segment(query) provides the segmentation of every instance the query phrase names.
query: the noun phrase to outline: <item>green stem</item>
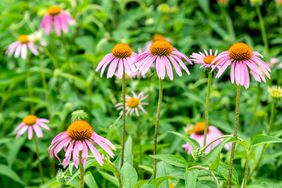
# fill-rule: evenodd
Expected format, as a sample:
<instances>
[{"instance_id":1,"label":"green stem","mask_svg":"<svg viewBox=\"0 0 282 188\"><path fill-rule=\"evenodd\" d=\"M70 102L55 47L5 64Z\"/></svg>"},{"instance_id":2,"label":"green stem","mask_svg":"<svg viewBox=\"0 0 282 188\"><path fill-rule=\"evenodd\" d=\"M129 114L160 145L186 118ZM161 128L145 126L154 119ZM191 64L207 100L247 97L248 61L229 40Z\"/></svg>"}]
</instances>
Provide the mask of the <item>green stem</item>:
<instances>
[{"instance_id":1,"label":"green stem","mask_svg":"<svg viewBox=\"0 0 282 188\"><path fill-rule=\"evenodd\" d=\"M204 137L204 142L203 146L207 145L206 144L206 140L208 129L209 123L208 119L209 107L210 94L211 86L212 72L209 72L208 74L208 78L207 93L205 107L205 122Z\"/></svg>"},{"instance_id":2,"label":"green stem","mask_svg":"<svg viewBox=\"0 0 282 188\"><path fill-rule=\"evenodd\" d=\"M115 165L111 162L109 160L109 164L113 167L114 171L113 173L114 173L118 181L119 187L119 188L123 188L120 174L118 170Z\"/></svg>"},{"instance_id":3,"label":"green stem","mask_svg":"<svg viewBox=\"0 0 282 188\"><path fill-rule=\"evenodd\" d=\"M240 85L238 85L237 88L236 102L235 117L234 127L233 136L236 137L237 137L238 128L239 122L239 110L240 96L241 92L240 89ZM231 188L232 176L233 165L235 150L236 142L233 142L232 144L231 153L229 169L229 174L227 180L227 188Z\"/></svg>"},{"instance_id":4,"label":"green stem","mask_svg":"<svg viewBox=\"0 0 282 188\"><path fill-rule=\"evenodd\" d=\"M271 133L273 124L275 117L276 102L275 100L272 102L271 111L269 123L269 128L267 132L268 136ZM260 153L257 161L254 165L254 167L250 174L250 177L252 177L252 176L255 172L259 168L261 160L262 160L263 153L265 152L267 146L268 145L264 144L262 149Z\"/></svg>"},{"instance_id":5,"label":"green stem","mask_svg":"<svg viewBox=\"0 0 282 188\"><path fill-rule=\"evenodd\" d=\"M255 103L254 107L253 118L252 125L255 125L256 123L256 119L257 121L256 115L257 107L260 102L260 95L261 91L259 90L261 90L260 83L257 83L257 94Z\"/></svg>"},{"instance_id":6,"label":"green stem","mask_svg":"<svg viewBox=\"0 0 282 188\"><path fill-rule=\"evenodd\" d=\"M54 57L49 51L48 49L44 47L44 51L46 54L50 59L53 64L54 68L57 69L59 68L58 63L56 59Z\"/></svg>"},{"instance_id":7,"label":"green stem","mask_svg":"<svg viewBox=\"0 0 282 188\"><path fill-rule=\"evenodd\" d=\"M68 52L67 43L64 33L62 33L62 42L65 55L68 67L71 72L72 68L72 64L70 60L69 61L69 56Z\"/></svg>"},{"instance_id":8,"label":"green stem","mask_svg":"<svg viewBox=\"0 0 282 188\"><path fill-rule=\"evenodd\" d=\"M38 141L36 136L34 136L35 148L36 153L37 155L38 163L39 173L40 171L41 184L44 184L44 179L43 170L40 159L40 154Z\"/></svg>"},{"instance_id":9,"label":"green stem","mask_svg":"<svg viewBox=\"0 0 282 188\"><path fill-rule=\"evenodd\" d=\"M82 151L80 151L79 154L79 162L80 176L80 188L84 188L84 168L82 162Z\"/></svg>"},{"instance_id":10,"label":"green stem","mask_svg":"<svg viewBox=\"0 0 282 188\"><path fill-rule=\"evenodd\" d=\"M141 130L140 121L140 117L136 117L138 118L137 121L137 138L139 149L139 163L141 166L142 162L142 150L141 137L141 133L142 135Z\"/></svg>"},{"instance_id":11,"label":"green stem","mask_svg":"<svg viewBox=\"0 0 282 188\"><path fill-rule=\"evenodd\" d=\"M34 97L33 96L32 81L31 74L30 72L32 67L31 64L29 57L28 55L27 60L27 83L28 93L30 100ZM32 102L30 101L30 111L32 115L34 112L34 110Z\"/></svg>"},{"instance_id":12,"label":"green stem","mask_svg":"<svg viewBox=\"0 0 282 188\"><path fill-rule=\"evenodd\" d=\"M271 114L269 122L269 126L268 133L269 135L272 130L273 125L276 111L276 101L273 101L272 103L271 110Z\"/></svg>"},{"instance_id":13,"label":"green stem","mask_svg":"<svg viewBox=\"0 0 282 188\"><path fill-rule=\"evenodd\" d=\"M265 50L265 54L268 54L269 49L267 35L266 33L264 21L262 16L261 11L259 7L260 6L256 6L256 11L259 18L261 32L264 44Z\"/></svg>"},{"instance_id":14,"label":"green stem","mask_svg":"<svg viewBox=\"0 0 282 188\"><path fill-rule=\"evenodd\" d=\"M47 103L49 97L48 96L48 87L45 74L44 71L43 60L41 54L40 56L40 62L41 60L40 65L40 69L42 84L44 89L45 95L45 99ZM49 111L50 113L49 109L49 105L46 104L46 109L48 114L48 118L50 116L49 113L50 115Z\"/></svg>"},{"instance_id":15,"label":"green stem","mask_svg":"<svg viewBox=\"0 0 282 188\"><path fill-rule=\"evenodd\" d=\"M232 20L229 15L226 11L226 6L220 6L222 7L222 11L225 18L226 19L227 29L231 37L231 40L234 41L235 41L236 36L235 35L233 24Z\"/></svg>"},{"instance_id":16,"label":"green stem","mask_svg":"<svg viewBox=\"0 0 282 188\"><path fill-rule=\"evenodd\" d=\"M215 142L224 138L233 137L233 135L225 135L220 137L219 137L209 143L202 148L201 150L204 151L212 144ZM241 139L239 138L238 138L239 140Z\"/></svg>"},{"instance_id":17,"label":"green stem","mask_svg":"<svg viewBox=\"0 0 282 188\"><path fill-rule=\"evenodd\" d=\"M124 162L124 153L125 141L125 137L126 131L125 133L126 125L126 111L125 107L126 109L125 103L126 105L126 97L125 99L126 91L126 75L124 71L122 79L122 100L123 102L122 107L123 105L122 112L122 148L121 163L121 167L123 166Z\"/></svg>"},{"instance_id":18,"label":"green stem","mask_svg":"<svg viewBox=\"0 0 282 188\"><path fill-rule=\"evenodd\" d=\"M161 106L163 95L163 84L161 79L159 79L159 91L158 102L156 118L155 128L154 137L154 146L153 155L155 156L157 153L158 135L158 131L160 116L160 112ZM157 178L156 177L156 164L157 162L155 157L153 160L153 179Z\"/></svg>"},{"instance_id":19,"label":"green stem","mask_svg":"<svg viewBox=\"0 0 282 188\"><path fill-rule=\"evenodd\" d=\"M241 187L245 188L246 188L246 187L248 180L248 174L249 170L248 172L249 166L249 152L246 152L246 157L245 168L244 172L243 183L242 182L243 186Z\"/></svg>"}]
</instances>

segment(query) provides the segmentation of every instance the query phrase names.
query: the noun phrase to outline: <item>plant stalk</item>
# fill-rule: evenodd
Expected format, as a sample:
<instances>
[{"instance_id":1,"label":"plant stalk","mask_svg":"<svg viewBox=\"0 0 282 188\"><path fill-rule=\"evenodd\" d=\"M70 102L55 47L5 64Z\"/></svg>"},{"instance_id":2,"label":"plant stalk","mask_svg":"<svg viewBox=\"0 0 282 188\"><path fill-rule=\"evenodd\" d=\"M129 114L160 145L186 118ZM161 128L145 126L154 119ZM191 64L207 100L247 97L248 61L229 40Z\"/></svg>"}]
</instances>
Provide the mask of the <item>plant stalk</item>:
<instances>
[{"instance_id":1,"label":"plant stalk","mask_svg":"<svg viewBox=\"0 0 282 188\"><path fill-rule=\"evenodd\" d=\"M80 188L84 188L84 168L82 162L82 151L80 151L79 154L79 162L80 176Z\"/></svg>"},{"instance_id":2,"label":"plant stalk","mask_svg":"<svg viewBox=\"0 0 282 188\"><path fill-rule=\"evenodd\" d=\"M208 75L207 93L205 107L205 122L204 137L204 142L203 146L207 145L206 144L207 135L209 124L208 118L209 108L210 93L211 87L212 72L209 72Z\"/></svg>"},{"instance_id":3,"label":"plant stalk","mask_svg":"<svg viewBox=\"0 0 282 188\"><path fill-rule=\"evenodd\" d=\"M161 105L163 96L163 83L161 79L159 79L159 91L158 102L156 118L155 128L154 135L154 146L153 155L155 156L157 153L158 135L158 131L160 116ZM157 171L156 166L157 160L155 157L153 160L153 179L157 178L156 177L156 169Z\"/></svg>"},{"instance_id":4,"label":"plant stalk","mask_svg":"<svg viewBox=\"0 0 282 188\"><path fill-rule=\"evenodd\" d=\"M233 137L237 137L238 128L239 124L239 107L241 91L240 90L240 85L238 85L237 88L236 101L235 118L234 126ZM227 180L227 188L231 188L232 178L232 170L235 152L236 141L232 143L231 153L229 169L229 174Z\"/></svg>"},{"instance_id":5,"label":"plant stalk","mask_svg":"<svg viewBox=\"0 0 282 188\"><path fill-rule=\"evenodd\" d=\"M125 141L125 137L126 131L125 133L126 125L126 108L125 110L126 106L125 107L126 103L126 96L125 98L126 92L126 75L124 71L122 79L122 102L123 100L122 104L123 108L122 109L122 148L121 163L121 167L123 166L124 162L124 153Z\"/></svg>"},{"instance_id":6,"label":"plant stalk","mask_svg":"<svg viewBox=\"0 0 282 188\"><path fill-rule=\"evenodd\" d=\"M44 177L42 165L40 159L40 157L39 144L36 136L34 136L35 148L36 153L38 161L38 166L41 180L41 184L44 184Z\"/></svg>"},{"instance_id":7,"label":"plant stalk","mask_svg":"<svg viewBox=\"0 0 282 188\"><path fill-rule=\"evenodd\" d=\"M264 21L262 16L261 11L259 6L256 6L256 10L259 20L261 32L264 44L265 49L265 53L268 54L269 49L267 35L266 33Z\"/></svg>"}]
</instances>

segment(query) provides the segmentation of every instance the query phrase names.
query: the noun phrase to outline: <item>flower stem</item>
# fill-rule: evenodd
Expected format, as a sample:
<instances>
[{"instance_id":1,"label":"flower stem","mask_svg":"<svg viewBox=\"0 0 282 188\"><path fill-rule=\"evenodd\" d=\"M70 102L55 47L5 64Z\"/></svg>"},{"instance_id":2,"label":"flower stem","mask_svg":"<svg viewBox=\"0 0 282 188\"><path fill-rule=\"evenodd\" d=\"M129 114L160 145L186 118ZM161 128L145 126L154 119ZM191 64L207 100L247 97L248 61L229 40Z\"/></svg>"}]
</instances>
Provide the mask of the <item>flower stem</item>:
<instances>
[{"instance_id":1,"label":"flower stem","mask_svg":"<svg viewBox=\"0 0 282 188\"><path fill-rule=\"evenodd\" d=\"M235 117L234 129L233 133L233 137L237 137L238 128L239 122L239 108L240 96L241 92L240 89L240 85L238 85L237 88L236 102ZM229 169L229 174L227 180L227 188L231 188L232 172L233 163L235 151L236 142L233 142L232 144L231 153Z\"/></svg>"},{"instance_id":2,"label":"flower stem","mask_svg":"<svg viewBox=\"0 0 282 188\"><path fill-rule=\"evenodd\" d=\"M45 74L44 72L43 59L42 55L40 55L40 70L42 82L42 85L44 89L45 94L45 98L46 102L47 102L49 98L48 93L48 87ZM50 115L49 106L50 105L46 104L46 109L48 114L48 118Z\"/></svg>"},{"instance_id":3,"label":"flower stem","mask_svg":"<svg viewBox=\"0 0 282 188\"><path fill-rule=\"evenodd\" d=\"M261 11L259 7L260 6L256 6L256 11L259 19L261 32L262 34L262 36L265 48L265 52L267 55L269 50L267 37L266 33L265 26L262 16Z\"/></svg>"},{"instance_id":4,"label":"flower stem","mask_svg":"<svg viewBox=\"0 0 282 188\"><path fill-rule=\"evenodd\" d=\"M44 184L44 178L43 169L40 161L40 157L39 144L36 136L34 136L35 148L35 150L37 155L38 163L39 173L40 171L41 184Z\"/></svg>"},{"instance_id":5,"label":"flower stem","mask_svg":"<svg viewBox=\"0 0 282 188\"><path fill-rule=\"evenodd\" d=\"M79 154L79 162L80 176L80 188L84 188L84 168L82 162L82 151L80 151Z\"/></svg>"},{"instance_id":6,"label":"flower stem","mask_svg":"<svg viewBox=\"0 0 282 188\"><path fill-rule=\"evenodd\" d=\"M163 95L163 84L161 79L159 79L159 89L158 104L157 108L156 121L154 135L154 146L153 155L155 156L157 153L158 135L158 131L160 116L160 111ZM156 158L154 158L153 161L153 179L157 178L156 177Z\"/></svg>"},{"instance_id":7,"label":"flower stem","mask_svg":"<svg viewBox=\"0 0 282 188\"><path fill-rule=\"evenodd\" d=\"M142 150L141 137L142 133L141 130L140 121L140 117L136 117L138 118L137 121L137 140L139 148L139 165L143 164L142 163Z\"/></svg>"},{"instance_id":8,"label":"flower stem","mask_svg":"<svg viewBox=\"0 0 282 188\"><path fill-rule=\"evenodd\" d=\"M124 71L122 79L122 102L123 100L122 107L123 105L122 112L122 146L121 163L121 167L123 166L124 162L124 158L125 136L126 132L125 134L126 124L126 111L125 107L126 109L125 103L126 105L126 96L125 98L126 90L126 75Z\"/></svg>"},{"instance_id":9,"label":"flower stem","mask_svg":"<svg viewBox=\"0 0 282 188\"><path fill-rule=\"evenodd\" d=\"M31 101L31 100L33 97L32 83L31 72L30 74L31 69L32 65L31 67L31 63L28 55L27 58L27 70L28 68L27 73L27 83L28 93L30 100L30 111L32 115L34 112L33 105Z\"/></svg>"},{"instance_id":10,"label":"flower stem","mask_svg":"<svg viewBox=\"0 0 282 188\"><path fill-rule=\"evenodd\" d=\"M269 135L272 130L274 120L276 111L276 102L275 99L272 103L271 109L271 113L269 123L269 125L268 133Z\"/></svg>"},{"instance_id":11,"label":"flower stem","mask_svg":"<svg viewBox=\"0 0 282 188\"><path fill-rule=\"evenodd\" d=\"M118 181L119 187L119 188L123 188L121 179L120 174L118 170L115 165L111 162L109 160L109 164L113 167L114 170L113 174L114 173Z\"/></svg>"},{"instance_id":12,"label":"flower stem","mask_svg":"<svg viewBox=\"0 0 282 188\"><path fill-rule=\"evenodd\" d=\"M241 187L246 188L246 185L248 181L248 170L249 166L248 168L249 164L249 153L247 150L246 155L245 170L244 171L243 184L242 182L243 186Z\"/></svg>"},{"instance_id":13,"label":"flower stem","mask_svg":"<svg viewBox=\"0 0 282 188\"><path fill-rule=\"evenodd\" d=\"M275 100L272 102L271 111L269 123L269 127L267 133L269 135L271 133L273 124L275 117L276 106L276 102ZM260 153L257 161L254 165L254 167L251 171L250 176L251 177L254 173L259 168L261 160L262 160L263 153L265 152L267 146L268 145L264 144L262 149Z\"/></svg>"},{"instance_id":14,"label":"flower stem","mask_svg":"<svg viewBox=\"0 0 282 188\"><path fill-rule=\"evenodd\" d=\"M209 105L210 93L212 74L212 72L209 72L208 74L208 78L207 93L205 107L205 122L204 137L204 142L203 146L207 145L206 144L207 135L209 123L208 121Z\"/></svg>"}]
</instances>

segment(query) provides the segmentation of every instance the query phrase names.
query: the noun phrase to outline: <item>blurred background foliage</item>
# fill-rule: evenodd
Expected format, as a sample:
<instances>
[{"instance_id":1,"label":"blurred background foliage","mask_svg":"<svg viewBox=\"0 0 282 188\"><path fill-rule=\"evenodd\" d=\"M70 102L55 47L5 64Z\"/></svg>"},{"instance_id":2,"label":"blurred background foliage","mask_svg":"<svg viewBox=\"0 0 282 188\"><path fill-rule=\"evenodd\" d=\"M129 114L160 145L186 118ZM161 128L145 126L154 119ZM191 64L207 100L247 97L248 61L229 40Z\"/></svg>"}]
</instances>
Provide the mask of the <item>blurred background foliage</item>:
<instances>
[{"instance_id":1,"label":"blurred background foliage","mask_svg":"<svg viewBox=\"0 0 282 188\"><path fill-rule=\"evenodd\" d=\"M45 178L56 183L54 176L59 166L50 160L47 150L53 137L69 125L71 112L77 109L83 109L89 113L94 130L119 146L121 139L121 121L116 121L119 113L113 106L120 100L121 80L101 78L94 70L102 57L118 42L129 43L137 53L154 34L161 34L170 40L178 50L188 55L203 49L217 49L221 52L237 41L246 42L264 55L266 63L272 58L277 58L282 62L282 6L271 0L264 1L260 8L265 25L269 46L267 51L263 42L256 7L251 5L248 0L230 0L227 5L223 5L214 0L170 0L166 1L152 0L59 0L42 1L38 0L0 0L0 7L0 116L0 187L19 187L25 185L39 185L39 180L34 145L25 138L16 139L13 130L25 115L33 112L38 116L50 119L51 132L46 132L40 142L41 158L43 162ZM182 149L183 141L167 132L172 131L183 132L183 127L203 120L207 78L206 72L197 65L188 66L192 75L164 81L164 101L161 112L160 141L160 153L177 153L186 158L188 157ZM71 28L71 32L58 37L53 33L43 38L48 42L47 48L37 57L30 55L31 67L23 60L5 56L5 48L22 34L29 34L38 30L41 19L48 8L57 4L70 12L77 24ZM244 138L251 138L254 134L264 132L269 120L270 104L271 100L267 92L267 86L282 85L281 71L276 64L272 69L272 79L259 85L252 80L249 90L242 91L239 135ZM149 95L146 115L138 120L134 117L128 119L128 133L136 142L136 122L139 121L142 128L141 138L143 146L143 168L135 167L148 179L148 169L151 165L152 159L149 155L152 149L154 122L157 100L157 77L151 73L144 79L128 79L128 93L144 91ZM212 92L210 106L210 123L218 127L225 133L231 133L234 117L235 86L230 83L229 74L225 74L221 79L212 79ZM253 180L253 187L282 187L281 179L282 161L281 145L275 145L267 150L261 163L263 166ZM95 177L97 184L106 187L114 187L114 183L109 180L113 175L97 166L97 170L91 170L91 178ZM244 160L244 153L237 152L235 164L240 182L245 167L239 162ZM280 105L277 110L277 116L274 126L274 135L281 135L282 114ZM31 74L33 96L29 97L26 82L28 72ZM182 180L173 180L172 183L181 187ZM171 166L166 165L166 174L174 170ZM138 155L138 151L133 143L133 156ZM30 102L35 110L30 113ZM46 187L57 186L55 183Z\"/></svg>"}]
</instances>

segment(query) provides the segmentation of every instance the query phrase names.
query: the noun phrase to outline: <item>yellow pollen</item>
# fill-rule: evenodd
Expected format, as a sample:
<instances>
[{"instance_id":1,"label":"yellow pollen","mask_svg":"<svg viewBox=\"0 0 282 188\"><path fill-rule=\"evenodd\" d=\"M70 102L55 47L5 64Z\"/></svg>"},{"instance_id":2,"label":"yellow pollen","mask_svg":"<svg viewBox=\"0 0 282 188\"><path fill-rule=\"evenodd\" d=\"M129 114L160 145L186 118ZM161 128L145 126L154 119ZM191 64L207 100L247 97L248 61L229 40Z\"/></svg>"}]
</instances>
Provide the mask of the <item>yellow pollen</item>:
<instances>
[{"instance_id":1,"label":"yellow pollen","mask_svg":"<svg viewBox=\"0 0 282 188\"><path fill-rule=\"evenodd\" d=\"M57 15L61 12L61 8L58 6L52 6L54 7L50 7L48 10L48 14L53 16Z\"/></svg>"},{"instance_id":2,"label":"yellow pollen","mask_svg":"<svg viewBox=\"0 0 282 188\"><path fill-rule=\"evenodd\" d=\"M163 36L159 34L155 34L152 39L154 42L160 40L165 40L165 38Z\"/></svg>"},{"instance_id":3,"label":"yellow pollen","mask_svg":"<svg viewBox=\"0 0 282 188\"><path fill-rule=\"evenodd\" d=\"M171 54L173 50L173 49L172 45L168 42L164 40L160 40L153 42L151 46L150 47L150 51L152 55L163 56L167 56Z\"/></svg>"},{"instance_id":4,"label":"yellow pollen","mask_svg":"<svg viewBox=\"0 0 282 188\"><path fill-rule=\"evenodd\" d=\"M29 39L28 35L20 35L18 39L19 42L23 44L26 43L30 42L29 41Z\"/></svg>"},{"instance_id":5,"label":"yellow pollen","mask_svg":"<svg viewBox=\"0 0 282 188\"><path fill-rule=\"evenodd\" d=\"M251 59L252 55L252 51L251 47L244 43L237 43L233 44L229 49L228 52L230 57L234 60L238 61L242 61Z\"/></svg>"},{"instance_id":6,"label":"yellow pollen","mask_svg":"<svg viewBox=\"0 0 282 188\"><path fill-rule=\"evenodd\" d=\"M33 115L29 115L24 118L23 119L23 123L27 124L25 125L30 125L30 126L35 124L37 119L37 116Z\"/></svg>"},{"instance_id":7,"label":"yellow pollen","mask_svg":"<svg viewBox=\"0 0 282 188\"><path fill-rule=\"evenodd\" d=\"M112 50L112 53L115 57L120 58L125 58L131 56L132 52L132 49L128 46L130 45L125 44L121 44L120 42L120 44L116 44Z\"/></svg>"},{"instance_id":8,"label":"yellow pollen","mask_svg":"<svg viewBox=\"0 0 282 188\"><path fill-rule=\"evenodd\" d=\"M204 122L200 122L195 124L193 132L196 134L203 134L204 132L205 127L205 123Z\"/></svg>"},{"instance_id":9,"label":"yellow pollen","mask_svg":"<svg viewBox=\"0 0 282 188\"><path fill-rule=\"evenodd\" d=\"M93 129L89 123L83 120L76 120L67 128L67 132L68 136L74 140L86 140L91 138L93 131L94 133Z\"/></svg>"},{"instance_id":10,"label":"yellow pollen","mask_svg":"<svg viewBox=\"0 0 282 188\"><path fill-rule=\"evenodd\" d=\"M212 62L216 57L217 56L209 55L211 56L206 56L203 60L205 64L211 64Z\"/></svg>"},{"instance_id":11,"label":"yellow pollen","mask_svg":"<svg viewBox=\"0 0 282 188\"><path fill-rule=\"evenodd\" d=\"M131 108L135 108L139 105L139 101L140 102L138 98L130 97L132 98L129 98L126 102L128 107Z\"/></svg>"}]
</instances>

